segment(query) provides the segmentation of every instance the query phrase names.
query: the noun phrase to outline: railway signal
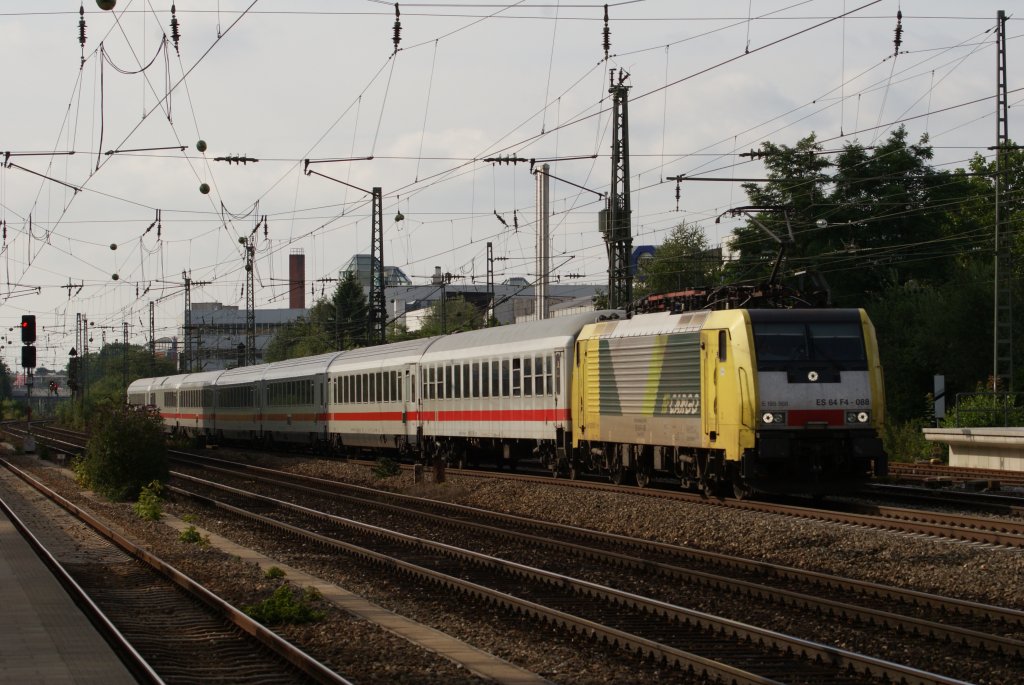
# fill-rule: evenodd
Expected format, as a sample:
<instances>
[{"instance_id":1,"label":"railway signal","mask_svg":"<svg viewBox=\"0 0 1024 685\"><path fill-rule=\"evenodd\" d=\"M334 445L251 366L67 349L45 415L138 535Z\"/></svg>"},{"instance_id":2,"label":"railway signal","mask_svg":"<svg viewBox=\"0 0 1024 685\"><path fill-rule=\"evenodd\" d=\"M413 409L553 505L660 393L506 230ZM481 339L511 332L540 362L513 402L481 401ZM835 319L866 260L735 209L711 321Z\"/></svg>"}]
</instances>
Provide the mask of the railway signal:
<instances>
[{"instance_id":1,"label":"railway signal","mask_svg":"<svg viewBox=\"0 0 1024 685\"><path fill-rule=\"evenodd\" d=\"M23 315L21 322L21 332L22 342L27 345L30 345L34 343L36 339L36 319L35 315Z\"/></svg>"}]
</instances>

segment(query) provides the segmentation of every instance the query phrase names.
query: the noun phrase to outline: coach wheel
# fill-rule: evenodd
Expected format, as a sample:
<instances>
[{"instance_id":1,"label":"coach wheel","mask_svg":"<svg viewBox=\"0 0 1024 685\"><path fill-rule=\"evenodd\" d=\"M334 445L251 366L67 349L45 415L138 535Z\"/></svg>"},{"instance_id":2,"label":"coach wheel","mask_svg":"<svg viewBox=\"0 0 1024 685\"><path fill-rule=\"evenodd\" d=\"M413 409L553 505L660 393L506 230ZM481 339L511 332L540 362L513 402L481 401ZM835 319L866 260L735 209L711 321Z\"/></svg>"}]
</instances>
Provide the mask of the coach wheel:
<instances>
[{"instance_id":1,"label":"coach wheel","mask_svg":"<svg viewBox=\"0 0 1024 685\"><path fill-rule=\"evenodd\" d=\"M610 482L616 485L621 485L625 478L626 468L619 462L617 462L609 465L609 478Z\"/></svg>"},{"instance_id":2,"label":"coach wheel","mask_svg":"<svg viewBox=\"0 0 1024 685\"><path fill-rule=\"evenodd\" d=\"M645 488L650 484L652 475L650 466L645 464L637 467L636 476L637 485L641 488Z\"/></svg>"}]
</instances>

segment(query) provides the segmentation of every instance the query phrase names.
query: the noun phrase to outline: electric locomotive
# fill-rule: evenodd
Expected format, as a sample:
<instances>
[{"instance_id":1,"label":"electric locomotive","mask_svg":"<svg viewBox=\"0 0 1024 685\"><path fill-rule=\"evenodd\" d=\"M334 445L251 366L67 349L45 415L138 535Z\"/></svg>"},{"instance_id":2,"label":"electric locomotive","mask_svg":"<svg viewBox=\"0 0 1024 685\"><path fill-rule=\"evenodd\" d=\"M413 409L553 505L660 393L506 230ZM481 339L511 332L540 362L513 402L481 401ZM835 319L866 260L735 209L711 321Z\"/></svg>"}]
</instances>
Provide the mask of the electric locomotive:
<instances>
[{"instance_id":1,"label":"electric locomotive","mask_svg":"<svg viewBox=\"0 0 1024 685\"><path fill-rule=\"evenodd\" d=\"M576 342L573 400L572 471L606 472L616 482L633 473L642 486L658 475L678 478L682 485L718 495L729 489L740 498L755 492L821 495L854 489L873 474L884 475L887 462L878 433L884 417L882 376L873 326L862 309L736 309L646 314L584 327Z\"/></svg>"}]
</instances>

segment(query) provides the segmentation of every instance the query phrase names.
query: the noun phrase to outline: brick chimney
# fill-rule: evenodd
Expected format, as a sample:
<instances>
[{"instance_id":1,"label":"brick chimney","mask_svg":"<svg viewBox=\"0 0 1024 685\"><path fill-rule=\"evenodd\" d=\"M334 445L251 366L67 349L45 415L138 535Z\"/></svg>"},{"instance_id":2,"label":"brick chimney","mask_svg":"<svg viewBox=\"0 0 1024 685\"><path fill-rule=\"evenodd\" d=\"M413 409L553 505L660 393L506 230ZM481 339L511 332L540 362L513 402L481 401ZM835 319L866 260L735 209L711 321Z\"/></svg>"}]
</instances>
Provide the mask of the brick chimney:
<instances>
[{"instance_id":1,"label":"brick chimney","mask_svg":"<svg viewBox=\"0 0 1024 685\"><path fill-rule=\"evenodd\" d=\"M289 255L289 307L293 309L305 309L305 290L304 283L305 279L304 266L304 254L302 249L293 249Z\"/></svg>"}]
</instances>

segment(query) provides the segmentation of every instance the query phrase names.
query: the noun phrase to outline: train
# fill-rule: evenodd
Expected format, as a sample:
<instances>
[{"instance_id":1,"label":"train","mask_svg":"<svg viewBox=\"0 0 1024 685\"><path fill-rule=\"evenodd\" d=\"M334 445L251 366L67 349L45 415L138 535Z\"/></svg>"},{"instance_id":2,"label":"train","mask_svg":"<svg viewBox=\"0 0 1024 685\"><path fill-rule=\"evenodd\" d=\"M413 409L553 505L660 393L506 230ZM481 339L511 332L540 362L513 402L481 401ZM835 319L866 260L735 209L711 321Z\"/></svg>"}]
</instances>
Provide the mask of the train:
<instances>
[{"instance_id":1,"label":"train","mask_svg":"<svg viewBox=\"0 0 1024 685\"><path fill-rule=\"evenodd\" d=\"M641 488L664 478L709 495L747 497L757 493L820 496L850 491L887 472L887 458L879 435L885 412L883 378L874 328L863 309L732 309L628 314L620 310L603 310L230 369L139 379L127 387L127 403L156 410L167 432L212 443L242 442L302 449L325 455L375 454L465 467L482 465L512 468L530 458L557 476L574 478L593 473L617 483L635 480Z\"/></svg>"}]
</instances>

